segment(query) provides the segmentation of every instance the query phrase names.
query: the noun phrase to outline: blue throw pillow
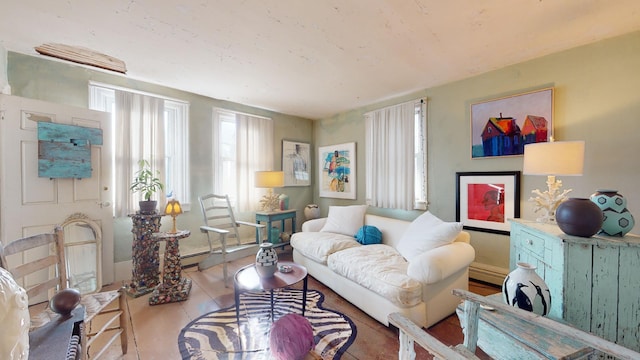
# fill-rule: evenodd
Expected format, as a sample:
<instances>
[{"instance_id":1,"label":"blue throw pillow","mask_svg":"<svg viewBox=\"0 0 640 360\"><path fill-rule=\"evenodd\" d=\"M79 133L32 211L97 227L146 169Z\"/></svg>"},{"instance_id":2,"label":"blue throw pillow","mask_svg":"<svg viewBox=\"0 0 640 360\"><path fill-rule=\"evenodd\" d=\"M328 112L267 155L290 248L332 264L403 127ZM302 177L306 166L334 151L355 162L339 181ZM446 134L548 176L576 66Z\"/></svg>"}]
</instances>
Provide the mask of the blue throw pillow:
<instances>
[{"instance_id":1,"label":"blue throw pillow","mask_svg":"<svg viewBox=\"0 0 640 360\"><path fill-rule=\"evenodd\" d=\"M363 225L358 231L355 236L356 240L360 243L364 245L374 244L378 244L382 243L382 233L377 227L368 225Z\"/></svg>"}]
</instances>

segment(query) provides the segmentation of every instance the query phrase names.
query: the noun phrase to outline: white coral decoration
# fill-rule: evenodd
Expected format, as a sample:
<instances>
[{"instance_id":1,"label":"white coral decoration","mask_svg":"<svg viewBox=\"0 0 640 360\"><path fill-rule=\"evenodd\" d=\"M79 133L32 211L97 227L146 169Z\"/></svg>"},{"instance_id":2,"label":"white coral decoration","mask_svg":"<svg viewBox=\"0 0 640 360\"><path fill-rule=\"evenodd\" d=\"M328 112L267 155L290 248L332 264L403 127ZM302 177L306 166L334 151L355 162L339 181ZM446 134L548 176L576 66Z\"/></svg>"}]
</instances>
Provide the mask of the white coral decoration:
<instances>
[{"instance_id":1,"label":"white coral decoration","mask_svg":"<svg viewBox=\"0 0 640 360\"><path fill-rule=\"evenodd\" d=\"M543 211L541 215L536 220L543 223L555 221L555 212L559 204L567 199L566 195L572 191L572 189L566 189L561 192L559 192L562 185L562 180L556 180L554 176L549 176L547 180L548 190L544 192L542 192L538 189L533 190L532 193L538 196L529 198L529 202L534 202L534 212Z\"/></svg>"},{"instance_id":2,"label":"white coral decoration","mask_svg":"<svg viewBox=\"0 0 640 360\"><path fill-rule=\"evenodd\" d=\"M279 195L274 193L264 195L262 199L260 201L261 206L264 211L273 211L278 208L279 208Z\"/></svg>"}]
</instances>

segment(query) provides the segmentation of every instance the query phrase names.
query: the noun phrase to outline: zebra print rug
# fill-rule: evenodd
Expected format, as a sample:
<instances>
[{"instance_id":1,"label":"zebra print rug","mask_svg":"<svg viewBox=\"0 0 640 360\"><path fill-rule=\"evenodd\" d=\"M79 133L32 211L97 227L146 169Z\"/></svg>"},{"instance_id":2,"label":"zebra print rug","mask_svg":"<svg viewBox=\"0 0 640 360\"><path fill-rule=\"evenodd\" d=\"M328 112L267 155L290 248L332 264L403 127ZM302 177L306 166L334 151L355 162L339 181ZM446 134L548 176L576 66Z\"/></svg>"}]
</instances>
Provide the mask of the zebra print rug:
<instances>
[{"instance_id":1,"label":"zebra print rug","mask_svg":"<svg viewBox=\"0 0 640 360\"><path fill-rule=\"evenodd\" d=\"M272 323L269 292L253 293L242 293L240 305L240 337L238 337L238 324L236 320L235 306L212 312L194 320L181 331L178 340L179 349L183 360L237 359L248 360L265 360L272 359L269 347L269 332ZM356 338L356 327L348 317L336 311L323 308L324 295L316 290L308 290L305 317L312 325L316 345L310 356L315 359L339 359ZM275 320L288 313L294 312L300 314L302 301L302 290L292 289L274 290L274 316Z\"/></svg>"}]
</instances>

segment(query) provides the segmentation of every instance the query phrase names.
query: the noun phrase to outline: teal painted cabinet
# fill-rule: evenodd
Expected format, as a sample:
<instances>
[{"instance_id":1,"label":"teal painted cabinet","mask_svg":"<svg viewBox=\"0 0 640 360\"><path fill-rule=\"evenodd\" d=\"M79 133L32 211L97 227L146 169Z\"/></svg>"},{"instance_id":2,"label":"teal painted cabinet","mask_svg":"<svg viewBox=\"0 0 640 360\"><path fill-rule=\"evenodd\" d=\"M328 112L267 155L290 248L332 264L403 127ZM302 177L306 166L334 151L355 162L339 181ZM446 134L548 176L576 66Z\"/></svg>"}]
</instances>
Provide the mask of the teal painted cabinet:
<instances>
[{"instance_id":1,"label":"teal painted cabinet","mask_svg":"<svg viewBox=\"0 0 640 360\"><path fill-rule=\"evenodd\" d=\"M519 219L511 219L510 255L510 270L515 269L517 262L527 262L537 266L536 272L545 280L551 292L552 302L549 317L563 320L579 328L636 351L640 351L640 237L635 235L620 237L595 236L590 238L577 237L564 234L555 224L545 224Z\"/></svg>"}]
</instances>

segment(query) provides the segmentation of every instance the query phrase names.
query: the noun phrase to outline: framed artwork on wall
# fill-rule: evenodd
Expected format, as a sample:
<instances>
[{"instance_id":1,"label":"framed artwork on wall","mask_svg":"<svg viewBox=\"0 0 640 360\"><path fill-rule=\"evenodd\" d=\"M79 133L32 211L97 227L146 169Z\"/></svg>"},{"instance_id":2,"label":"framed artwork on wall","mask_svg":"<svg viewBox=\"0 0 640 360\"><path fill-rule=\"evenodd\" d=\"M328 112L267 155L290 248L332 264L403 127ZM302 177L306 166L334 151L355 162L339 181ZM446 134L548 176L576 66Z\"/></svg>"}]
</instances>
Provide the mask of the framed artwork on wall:
<instances>
[{"instance_id":1,"label":"framed artwork on wall","mask_svg":"<svg viewBox=\"0 0 640 360\"><path fill-rule=\"evenodd\" d=\"M550 141L553 134L553 120L554 88L545 88L543 89L471 104L471 154L473 159L495 157L524 155L524 145L528 143Z\"/></svg>"},{"instance_id":2,"label":"framed artwork on wall","mask_svg":"<svg viewBox=\"0 0 640 360\"><path fill-rule=\"evenodd\" d=\"M510 233L510 225L507 220L511 218L518 218L520 214L520 171L499 171L497 172L456 172L456 221L462 222L464 229L507 235Z\"/></svg>"},{"instance_id":3,"label":"framed artwork on wall","mask_svg":"<svg viewBox=\"0 0 640 360\"><path fill-rule=\"evenodd\" d=\"M282 143L282 169L284 173L284 186L309 186L311 183L310 174L310 168L311 164L310 159L310 144L308 143L295 141L283 140Z\"/></svg>"},{"instance_id":4,"label":"framed artwork on wall","mask_svg":"<svg viewBox=\"0 0 640 360\"><path fill-rule=\"evenodd\" d=\"M319 147L318 152L319 196L323 197L347 199L356 199L356 153L355 142Z\"/></svg>"}]
</instances>

